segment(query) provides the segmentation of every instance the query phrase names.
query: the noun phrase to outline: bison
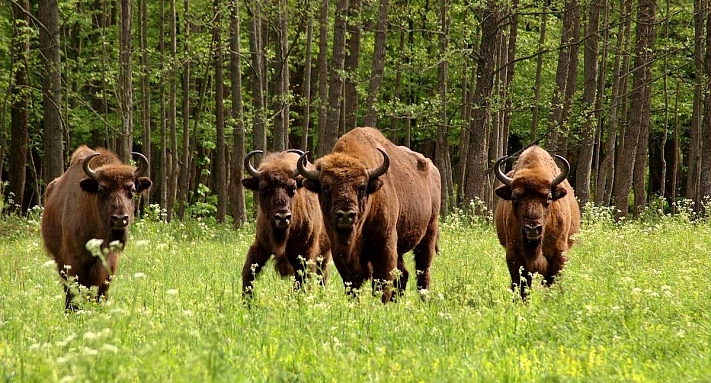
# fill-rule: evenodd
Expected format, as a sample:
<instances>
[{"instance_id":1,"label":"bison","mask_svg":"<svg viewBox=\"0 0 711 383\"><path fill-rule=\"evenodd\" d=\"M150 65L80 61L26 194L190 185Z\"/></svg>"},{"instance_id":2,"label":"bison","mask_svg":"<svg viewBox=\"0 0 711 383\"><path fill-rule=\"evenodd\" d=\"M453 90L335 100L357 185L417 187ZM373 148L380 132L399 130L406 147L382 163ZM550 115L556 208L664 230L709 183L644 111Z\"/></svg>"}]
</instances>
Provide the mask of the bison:
<instances>
[{"instance_id":1,"label":"bison","mask_svg":"<svg viewBox=\"0 0 711 383\"><path fill-rule=\"evenodd\" d=\"M302 188L303 177L298 174L296 163L302 151L293 149L285 152L271 154L265 157L257 169L253 167L250 160L253 155L263 152L259 150L248 153L244 160L245 168L250 176L242 180L242 184L248 189L259 192L259 199L255 239L248 251L242 273L244 296L251 296L255 277L273 253L275 257L275 268L282 277L295 276L295 289L301 288L307 277L314 273L320 274L319 282L324 284L328 276L327 266L331 256L329 239L325 231L321 212L318 207L318 198Z\"/></svg>"},{"instance_id":2,"label":"bison","mask_svg":"<svg viewBox=\"0 0 711 383\"><path fill-rule=\"evenodd\" d=\"M299 173L305 177L304 187L317 194L332 248L334 262L344 282L347 292L355 294L366 279L373 279L373 292L382 290L382 302L387 304L393 297L393 289L400 295L405 290L409 274L402 255L412 249L414 253L418 291L427 290L430 284L430 266L438 247L438 217L440 210L440 174L436 167L422 155L402 146L396 146L374 128L356 128L343 135L337 142L331 153L317 160L314 169L306 168L307 152L298 161Z\"/></svg>"},{"instance_id":3,"label":"bison","mask_svg":"<svg viewBox=\"0 0 711 383\"><path fill-rule=\"evenodd\" d=\"M41 231L45 247L56 263L60 275L65 281L64 288L66 295L65 310L76 310L70 285L72 280L87 288L97 287L97 300L106 296L112 276L116 271L121 251L127 242L129 226L134 216L134 196L148 189L153 184L150 179L142 176L148 167L147 159L141 153L132 153L138 164L138 168L124 163L111 151L104 149L93 150L86 146L80 146L72 155L70 165L66 172L48 185L45 195L45 207L41 222ZM94 256L86 244L92 239L103 240L100 247L103 257Z\"/></svg>"},{"instance_id":4,"label":"bison","mask_svg":"<svg viewBox=\"0 0 711 383\"><path fill-rule=\"evenodd\" d=\"M522 299L526 297L526 286L530 287L533 273L542 274L544 285L551 285L567 261L566 252L573 243L573 235L579 231L580 219L579 208L572 188L566 178L570 169L569 163L563 156L555 155L564 169L559 169L553 157L545 150L537 146L532 146L521 154L512 171L505 175L500 166L510 157L506 156L497 160L494 167L495 176L503 183L495 191L496 195L501 198L495 210L495 223L500 244L506 248L506 259L512 282L512 292L518 288ZM521 276L525 277L525 285L521 280Z\"/></svg>"}]
</instances>

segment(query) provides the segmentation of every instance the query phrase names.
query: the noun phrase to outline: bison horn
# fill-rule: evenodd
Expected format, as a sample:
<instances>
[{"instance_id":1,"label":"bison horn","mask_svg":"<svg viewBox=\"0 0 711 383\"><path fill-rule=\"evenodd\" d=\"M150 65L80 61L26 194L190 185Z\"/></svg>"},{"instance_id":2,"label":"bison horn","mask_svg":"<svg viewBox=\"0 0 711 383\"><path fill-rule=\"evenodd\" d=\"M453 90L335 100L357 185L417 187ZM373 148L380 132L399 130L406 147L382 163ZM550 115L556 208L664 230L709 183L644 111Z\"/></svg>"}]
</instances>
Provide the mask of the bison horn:
<instances>
[{"instance_id":1,"label":"bison horn","mask_svg":"<svg viewBox=\"0 0 711 383\"><path fill-rule=\"evenodd\" d=\"M260 154L264 152L261 150L254 150L252 151L251 151L245 156L244 161L244 166L248 173L255 178L258 179L261 177L261 173L255 169L251 163L251 157L257 154Z\"/></svg>"},{"instance_id":2,"label":"bison horn","mask_svg":"<svg viewBox=\"0 0 711 383\"><path fill-rule=\"evenodd\" d=\"M555 155L555 158L559 160L562 167L561 173L552 180L551 187L555 187L566 179L569 173L570 169L570 165L568 161L562 156L558 155Z\"/></svg>"},{"instance_id":3,"label":"bison horn","mask_svg":"<svg viewBox=\"0 0 711 383\"><path fill-rule=\"evenodd\" d=\"M512 185L513 179L505 174L504 173L501 168L502 163L503 163L510 157L508 156L503 156L497 160L494 166L494 171L497 178L505 185L510 187Z\"/></svg>"},{"instance_id":4,"label":"bison horn","mask_svg":"<svg viewBox=\"0 0 711 383\"><path fill-rule=\"evenodd\" d=\"M378 177L386 173L389 168L390 164L390 160L388 155L382 148L377 148L378 151L380 151L384 159L382 164L376 168L372 169L368 169L367 172L369 179L373 179Z\"/></svg>"},{"instance_id":5,"label":"bison horn","mask_svg":"<svg viewBox=\"0 0 711 383\"><path fill-rule=\"evenodd\" d=\"M97 175L95 171L90 168L89 163L91 159L95 157L101 155L98 153L94 153L88 156L87 156L83 162L83 169L85 173L90 179L97 180L98 175Z\"/></svg>"},{"instance_id":6,"label":"bison horn","mask_svg":"<svg viewBox=\"0 0 711 383\"><path fill-rule=\"evenodd\" d=\"M145 173L148 168L148 161L146 157L142 154L137 152L131 152L132 155L138 166L134 173L134 177L137 178L141 176Z\"/></svg>"},{"instance_id":7,"label":"bison horn","mask_svg":"<svg viewBox=\"0 0 711 383\"><path fill-rule=\"evenodd\" d=\"M288 149L287 152L290 153L295 153L299 155L300 156L304 154L305 153L301 150L297 149ZM294 169L291 176L293 177L291 178L296 178L299 174L299 172L298 167Z\"/></svg>"},{"instance_id":8,"label":"bison horn","mask_svg":"<svg viewBox=\"0 0 711 383\"><path fill-rule=\"evenodd\" d=\"M305 165L308 160L307 156L309 152L307 151L301 155L297 163L297 169L300 174L307 179L318 181L320 173L320 170L312 170L305 168Z\"/></svg>"}]
</instances>

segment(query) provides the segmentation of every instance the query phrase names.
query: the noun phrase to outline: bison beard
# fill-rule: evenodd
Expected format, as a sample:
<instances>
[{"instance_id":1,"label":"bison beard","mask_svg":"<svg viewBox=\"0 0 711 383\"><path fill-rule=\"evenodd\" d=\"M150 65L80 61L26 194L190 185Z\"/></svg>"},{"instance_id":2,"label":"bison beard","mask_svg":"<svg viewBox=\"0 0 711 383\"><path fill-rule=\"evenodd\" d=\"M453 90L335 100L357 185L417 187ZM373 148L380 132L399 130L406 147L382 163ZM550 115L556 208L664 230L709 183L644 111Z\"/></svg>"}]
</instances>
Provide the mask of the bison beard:
<instances>
[{"instance_id":1,"label":"bison beard","mask_svg":"<svg viewBox=\"0 0 711 383\"><path fill-rule=\"evenodd\" d=\"M353 294L360 290L364 281L373 278L373 292L382 291L382 302L387 304L393 297L394 289L399 295L405 290L409 275L403 257L404 253L413 250L417 274L417 288L421 291L429 289L430 279L430 266L436 252L439 233L438 218L440 207L440 173L429 159L407 148L395 145L384 137L378 130L371 128L357 128L341 136L332 152L315 162L315 169L306 169L307 154L302 155L298 163L299 173L305 177L304 187L317 194L334 255L334 262L343 280L347 292Z\"/></svg>"},{"instance_id":2,"label":"bison beard","mask_svg":"<svg viewBox=\"0 0 711 383\"><path fill-rule=\"evenodd\" d=\"M324 284L328 276L328 263L331 257L330 244L323 226L323 220L318 205L317 197L301 188L303 179L296 170L296 163L302 151L292 149L285 152L270 154L263 159L257 171L250 162L251 157L262 152L253 150L244 159L245 170L251 175L241 181L245 187L259 193L259 199L255 240L248 251L242 273L243 285L243 294L249 298L252 294L254 280L273 253L277 271L282 277L295 276L295 289L300 289L310 275L318 275L320 283Z\"/></svg>"},{"instance_id":3,"label":"bison beard","mask_svg":"<svg viewBox=\"0 0 711 383\"><path fill-rule=\"evenodd\" d=\"M505 176L499 167L510 157L503 157L496 161L494 168L496 176L503 184L494 191L501 199L496 207L495 216L496 229L500 244L505 247L507 263L512 281L511 287L513 291L519 290L522 300L527 296L527 288L531 286L533 272L542 274L544 285L551 285L567 261L566 253L573 243L572 236L579 231L580 215L578 204L574 196L574 191L566 179L569 171L569 164L562 156L555 156L563 166L563 171L559 169L551 155L540 147L532 146L522 153L512 171Z\"/></svg>"},{"instance_id":4,"label":"bison beard","mask_svg":"<svg viewBox=\"0 0 711 383\"><path fill-rule=\"evenodd\" d=\"M87 289L96 288L97 300L106 296L112 276L116 271L121 251L127 242L128 230L134 214L134 195L149 189L152 183L150 179L141 176L148 168L147 159L139 153L133 153L139 168L122 163L115 154L105 149L94 150L82 145L72 154L70 166L64 174L54 180L48 185L45 195L45 207L41 223L41 231L45 248L57 264L59 274L65 280L65 310L75 310L74 293L70 287L72 280ZM87 245L93 238L100 241L94 252L104 256L95 256Z\"/></svg>"}]
</instances>

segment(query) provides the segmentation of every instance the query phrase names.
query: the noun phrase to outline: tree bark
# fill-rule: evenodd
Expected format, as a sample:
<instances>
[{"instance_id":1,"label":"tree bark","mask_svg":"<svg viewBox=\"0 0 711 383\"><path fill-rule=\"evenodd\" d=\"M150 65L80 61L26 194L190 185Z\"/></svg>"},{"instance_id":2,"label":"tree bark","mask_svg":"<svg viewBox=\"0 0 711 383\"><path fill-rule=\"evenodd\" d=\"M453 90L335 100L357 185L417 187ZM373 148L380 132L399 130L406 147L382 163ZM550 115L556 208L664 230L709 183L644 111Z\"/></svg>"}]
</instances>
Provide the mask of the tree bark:
<instances>
[{"instance_id":1,"label":"tree bark","mask_svg":"<svg viewBox=\"0 0 711 383\"><path fill-rule=\"evenodd\" d=\"M344 70L346 75L344 83L344 131L349 131L357 126L357 114L359 101L357 88L358 78L358 71L360 54L361 36L361 0L350 0L348 8L347 28L348 32L346 57L344 63Z\"/></svg>"},{"instance_id":2,"label":"tree bark","mask_svg":"<svg viewBox=\"0 0 711 383\"><path fill-rule=\"evenodd\" d=\"M265 117L263 80L263 55L261 33L261 11L259 3L255 2L247 7L250 13L249 38L251 65L251 80L253 111L254 115L253 122L253 150L259 150L266 151L266 138Z\"/></svg>"},{"instance_id":3,"label":"tree bark","mask_svg":"<svg viewBox=\"0 0 711 383\"><path fill-rule=\"evenodd\" d=\"M706 27L704 63L704 91L703 122L701 128L701 146L700 153L701 161L699 173L700 174L699 183L699 200L701 204L700 210L703 214L707 214L711 201L711 76L711 20L707 16L706 23Z\"/></svg>"},{"instance_id":4,"label":"tree bark","mask_svg":"<svg viewBox=\"0 0 711 383\"><path fill-rule=\"evenodd\" d=\"M169 23L170 45L169 49L170 61L167 73L167 77L169 84L169 89L167 111L167 120L170 144L169 176L167 182L167 215L169 222L173 218L175 202L177 198L178 181L180 169L179 168L180 155L178 149L177 116L177 72L176 68L179 61L177 55L177 21L176 0L170 0L169 5Z\"/></svg>"},{"instance_id":5,"label":"tree bark","mask_svg":"<svg viewBox=\"0 0 711 383\"><path fill-rule=\"evenodd\" d=\"M10 210L18 214L22 213L27 170L27 160L29 140L29 129L28 125L29 119L29 66L30 50L29 17L23 10L29 10L29 0L21 0L16 3L11 3L10 7L14 22L12 26L11 67L14 74L10 91L12 95L10 133L10 141L8 153L8 192L13 194L14 205L9 206Z\"/></svg>"},{"instance_id":6,"label":"tree bark","mask_svg":"<svg viewBox=\"0 0 711 383\"><path fill-rule=\"evenodd\" d=\"M213 4L215 15L213 29L213 36L215 48L214 55L215 77L215 94L216 142L215 185L217 197L217 222L224 224L226 219L227 193L225 146L224 95L223 62L223 58L221 36L222 27L221 22L222 19L221 0L214 0Z\"/></svg>"},{"instance_id":7,"label":"tree bark","mask_svg":"<svg viewBox=\"0 0 711 383\"><path fill-rule=\"evenodd\" d=\"M465 204L477 200L485 203L491 199L492 187L488 174L488 145L487 141L489 128L490 102L493 86L496 44L500 31L498 27L500 12L497 8L497 2L493 0L486 0L486 6L481 12L481 37L479 53L479 61L477 71L477 81L473 99L472 116L469 127L470 131L470 138L468 148L468 161L467 166L464 199ZM475 213L482 213L478 206Z\"/></svg>"},{"instance_id":8,"label":"tree bark","mask_svg":"<svg viewBox=\"0 0 711 383\"><path fill-rule=\"evenodd\" d=\"M651 65L653 57L654 29L654 0L638 0L637 29L635 47L634 72L631 97L631 118L629 127L625 130L623 146L624 157L620 159L616 175L614 199L617 210L616 218L619 219L626 216L628 211L628 201L633 179L633 172L637 155L637 150L646 150L647 142L641 142L640 138L644 139L644 133L649 126L650 106ZM641 202L637 194L635 200L635 207ZM639 192L644 194L644 188Z\"/></svg>"},{"instance_id":9,"label":"tree bark","mask_svg":"<svg viewBox=\"0 0 711 383\"><path fill-rule=\"evenodd\" d=\"M547 18L550 8L550 0L544 0L543 9L541 16L541 23L538 44L538 49L541 53L537 55L536 72L534 89L534 97L532 105L532 117L531 136L530 141L535 142L538 134L539 116L540 107L539 107L542 82L542 71L544 54L542 52L544 48L547 28Z\"/></svg>"},{"instance_id":10,"label":"tree bark","mask_svg":"<svg viewBox=\"0 0 711 383\"><path fill-rule=\"evenodd\" d=\"M43 77L42 82L43 106L44 146L43 150L44 158L44 170L43 179L46 186L55 178L61 176L64 171L64 146L63 123L61 119L61 108L62 104L61 93L61 70L60 47L59 12L57 0L38 0L38 20L44 26L39 28L40 58L43 64Z\"/></svg>"},{"instance_id":11,"label":"tree bark","mask_svg":"<svg viewBox=\"0 0 711 383\"><path fill-rule=\"evenodd\" d=\"M439 123L437 128L436 151L435 163L441 174L441 203L440 216L446 216L450 210L449 201L450 192L448 179L451 179L451 171L448 165L449 148L448 139L448 134L447 95L448 65L447 56L449 33L449 5L448 0L440 0L440 13L439 17L440 27L438 46L440 60L438 67L438 84L440 103Z\"/></svg>"},{"instance_id":12,"label":"tree bark","mask_svg":"<svg viewBox=\"0 0 711 383\"><path fill-rule=\"evenodd\" d=\"M701 131L703 104L703 88L704 64L702 60L695 60L694 92L692 116L689 133L688 169L687 174L686 190L685 197L694 201L697 211L700 209L699 188L701 161L700 153L701 149ZM694 0L694 56L699 58L704 57L704 31L705 23L708 13L708 0Z\"/></svg>"},{"instance_id":13,"label":"tree bark","mask_svg":"<svg viewBox=\"0 0 711 383\"><path fill-rule=\"evenodd\" d=\"M318 143L316 147L316 152L319 157L329 152L323 148L322 142L327 133L328 105L327 100L328 94L328 18L329 0L322 0L319 13L319 52L317 58L318 86L319 101L318 102Z\"/></svg>"},{"instance_id":14,"label":"tree bark","mask_svg":"<svg viewBox=\"0 0 711 383\"><path fill-rule=\"evenodd\" d=\"M379 0L378 17L376 24L373 56L371 73L369 83L368 94L365 105L364 126L370 126L375 127L377 122L377 116L375 108L375 103L378 98L383 81L385 64L386 50L386 41L388 26L388 16L389 0Z\"/></svg>"},{"instance_id":15,"label":"tree bark","mask_svg":"<svg viewBox=\"0 0 711 383\"><path fill-rule=\"evenodd\" d=\"M119 78L118 102L121 115L122 126L117 148L117 154L122 161L127 162L131 158L133 130L133 110L132 53L132 35L133 6L131 0L118 0L120 18L119 19Z\"/></svg>"},{"instance_id":16,"label":"tree bark","mask_svg":"<svg viewBox=\"0 0 711 383\"><path fill-rule=\"evenodd\" d=\"M232 156L232 160L230 176L230 190L233 221L235 228L239 228L247 221L246 216L246 205L243 186L241 182L244 172L243 165L243 161L245 154L245 132L243 116L242 81L242 71L240 47L240 27L239 0L231 0L230 46L230 69L231 87L232 107L233 137L234 146Z\"/></svg>"},{"instance_id":17,"label":"tree bark","mask_svg":"<svg viewBox=\"0 0 711 383\"><path fill-rule=\"evenodd\" d=\"M332 59L329 74L328 110L324 135L319 141L318 152L320 157L330 152L337 140L339 135L339 123L342 111L342 96L344 84L343 72L344 70L346 43L346 20L345 16L349 5L349 0L336 0L335 20L333 32Z\"/></svg>"},{"instance_id":18,"label":"tree bark","mask_svg":"<svg viewBox=\"0 0 711 383\"><path fill-rule=\"evenodd\" d=\"M312 69L313 41L313 20L310 16L307 21L307 29L306 46L304 72L304 76L302 92L303 114L303 130L300 144L300 148L305 151L309 150L310 144L309 146L310 138L309 133L311 118L311 91Z\"/></svg>"},{"instance_id":19,"label":"tree bark","mask_svg":"<svg viewBox=\"0 0 711 383\"><path fill-rule=\"evenodd\" d=\"M185 217L185 213L188 202L190 156L190 101L191 65L190 32L191 26L189 13L190 5L190 0L183 0L184 11L183 46L184 58L182 80L182 114L183 118L182 123L182 157L180 163L179 188L179 197L178 216L182 221Z\"/></svg>"},{"instance_id":20,"label":"tree bark","mask_svg":"<svg viewBox=\"0 0 711 383\"><path fill-rule=\"evenodd\" d=\"M287 57L288 47L287 3L283 0L278 1L276 20L277 22L275 48L275 55L273 64L274 68L274 84L273 107L274 111L273 138L273 151L278 152L284 151L287 147L288 113L289 74Z\"/></svg>"},{"instance_id":21,"label":"tree bark","mask_svg":"<svg viewBox=\"0 0 711 383\"><path fill-rule=\"evenodd\" d=\"M591 0L588 6L588 15L584 53L584 85L582 99L582 107L584 120L581 127L578 160L578 164L576 168L576 181L575 190L581 207L586 205L590 198L590 189L592 164L596 123L595 116L595 105L598 73L599 29L600 0Z\"/></svg>"},{"instance_id":22,"label":"tree bark","mask_svg":"<svg viewBox=\"0 0 711 383\"><path fill-rule=\"evenodd\" d=\"M152 165L151 130L151 91L148 43L148 17L147 4L149 0L140 0L140 37L141 63L141 77L142 109L142 152L149 161ZM150 204L150 193L144 193L142 197L142 202L145 206ZM151 178L151 166L148 166L145 176Z\"/></svg>"}]
</instances>

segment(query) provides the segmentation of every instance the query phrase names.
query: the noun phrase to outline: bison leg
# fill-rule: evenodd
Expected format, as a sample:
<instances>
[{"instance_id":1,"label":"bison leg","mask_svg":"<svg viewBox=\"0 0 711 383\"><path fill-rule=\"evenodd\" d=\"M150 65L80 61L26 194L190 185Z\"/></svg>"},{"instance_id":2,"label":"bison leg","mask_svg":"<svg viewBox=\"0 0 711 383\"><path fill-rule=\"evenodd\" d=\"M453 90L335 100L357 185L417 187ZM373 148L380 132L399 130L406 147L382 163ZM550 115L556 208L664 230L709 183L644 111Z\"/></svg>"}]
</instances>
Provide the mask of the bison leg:
<instances>
[{"instance_id":1,"label":"bison leg","mask_svg":"<svg viewBox=\"0 0 711 383\"><path fill-rule=\"evenodd\" d=\"M380 292L382 292L382 303L385 304L391 300L393 296L393 291L398 287L393 285L396 278L399 279L401 274L398 265L398 255L394 252L387 252L378 257L376 256L373 262L373 294Z\"/></svg>"},{"instance_id":2,"label":"bison leg","mask_svg":"<svg viewBox=\"0 0 711 383\"><path fill-rule=\"evenodd\" d=\"M264 265L272 254L258 243L254 243L248 251L242 272L243 296L248 297L252 295L253 287L253 281L259 273Z\"/></svg>"},{"instance_id":3,"label":"bison leg","mask_svg":"<svg viewBox=\"0 0 711 383\"><path fill-rule=\"evenodd\" d=\"M436 230L430 230L418 245L413 249L417 278L417 287L418 291L423 290L428 290L430 286L430 270L431 264L436 252L437 240Z\"/></svg>"},{"instance_id":4,"label":"bison leg","mask_svg":"<svg viewBox=\"0 0 711 383\"><path fill-rule=\"evenodd\" d=\"M552 259L548 260L548 266L542 282L545 286L549 286L553 284L558 274L563 268L568 258L564 256L562 251L556 251L555 255Z\"/></svg>"}]
</instances>

